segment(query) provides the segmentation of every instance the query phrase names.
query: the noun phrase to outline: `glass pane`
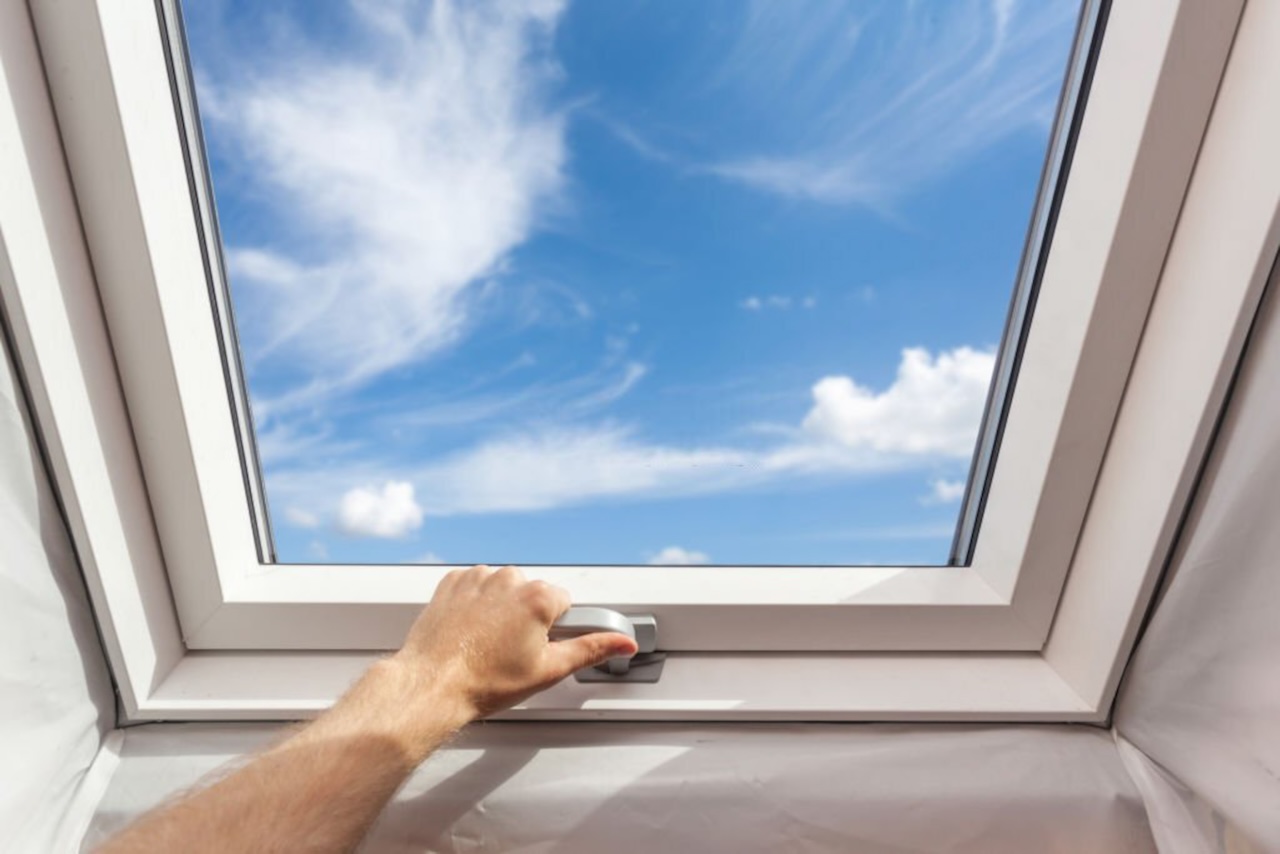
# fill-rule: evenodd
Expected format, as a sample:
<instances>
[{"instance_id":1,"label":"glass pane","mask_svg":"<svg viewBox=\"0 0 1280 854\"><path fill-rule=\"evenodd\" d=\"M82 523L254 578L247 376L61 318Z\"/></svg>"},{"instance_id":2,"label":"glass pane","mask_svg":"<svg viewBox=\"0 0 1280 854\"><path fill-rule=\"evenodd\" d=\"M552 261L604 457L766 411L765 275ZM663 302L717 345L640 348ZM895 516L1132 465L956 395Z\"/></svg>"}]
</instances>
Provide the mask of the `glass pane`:
<instances>
[{"instance_id":1,"label":"glass pane","mask_svg":"<svg viewBox=\"0 0 1280 854\"><path fill-rule=\"evenodd\" d=\"M927 2L816 0L561 0L278 2L190 3L186 25L229 281L279 559L284 562L946 564L1080 15L1078 0Z\"/></svg>"}]
</instances>

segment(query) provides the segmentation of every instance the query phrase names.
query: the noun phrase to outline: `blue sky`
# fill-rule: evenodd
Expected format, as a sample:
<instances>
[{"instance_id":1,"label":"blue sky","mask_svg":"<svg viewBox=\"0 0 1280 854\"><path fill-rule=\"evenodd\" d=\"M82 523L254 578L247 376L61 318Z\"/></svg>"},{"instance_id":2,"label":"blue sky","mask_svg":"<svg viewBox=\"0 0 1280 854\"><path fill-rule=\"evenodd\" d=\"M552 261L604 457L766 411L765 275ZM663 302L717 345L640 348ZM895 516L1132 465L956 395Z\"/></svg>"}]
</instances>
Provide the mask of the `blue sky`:
<instances>
[{"instance_id":1,"label":"blue sky","mask_svg":"<svg viewBox=\"0 0 1280 854\"><path fill-rule=\"evenodd\" d=\"M1074 1L840 2L836 0L564 0L282 2L267 4L222 0L190 5L187 23L226 254L280 559L289 562L927 564L945 562L992 363L1008 303L1078 11Z\"/></svg>"}]
</instances>

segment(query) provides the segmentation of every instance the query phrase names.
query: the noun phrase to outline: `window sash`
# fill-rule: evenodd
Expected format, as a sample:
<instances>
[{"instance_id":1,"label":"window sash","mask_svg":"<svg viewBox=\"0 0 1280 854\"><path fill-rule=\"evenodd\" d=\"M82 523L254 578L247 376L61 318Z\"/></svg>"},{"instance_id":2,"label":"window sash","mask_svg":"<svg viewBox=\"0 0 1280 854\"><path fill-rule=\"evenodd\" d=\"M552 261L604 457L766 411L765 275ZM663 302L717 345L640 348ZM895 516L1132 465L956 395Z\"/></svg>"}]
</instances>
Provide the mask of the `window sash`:
<instances>
[{"instance_id":1,"label":"window sash","mask_svg":"<svg viewBox=\"0 0 1280 854\"><path fill-rule=\"evenodd\" d=\"M587 695L567 683L542 696L516 716L925 720L1105 720L1123 666L1189 500L1280 239L1280 118L1269 106L1280 81L1280 5L1235 3L1151 2L1118 5L1109 27L1141 40L1145 28L1165 33L1163 74L1180 83L1153 100L1175 99L1185 121L1208 124L1154 302L1150 306L1121 407L1047 640L1037 653L673 654L667 680L657 686L605 685ZM105 19L72 4L36 4L3 12L24 19L7 40L0 104L0 290L25 382L86 577L128 720L292 718L324 708L370 658L358 652L192 651L184 642L165 576L180 572L170 531L161 553L157 529L163 498L151 481L166 474L134 453L148 449L158 427L140 418L128 389L140 382L125 354L146 350L145 344L122 338L104 283L131 271L151 275L152 256L102 242L112 215L142 219L137 199L149 182L114 184L101 167L129 152L121 128L94 139L94 111L112 112L116 80L84 74L105 58ZM1165 158L1148 162L1133 191L1140 196L1177 178L1184 151L1175 127L1147 122ZM1130 74L1143 65L1129 43L1109 60ZM22 26L29 7L41 39L40 52ZM1103 137L1128 115L1119 110L1098 131ZM235 577L271 575L282 568L257 566ZM269 602L257 619L281 618ZM352 618L377 610L354 606Z\"/></svg>"},{"instance_id":2,"label":"window sash","mask_svg":"<svg viewBox=\"0 0 1280 854\"><path fill-rule=\"evenodd\" d=\"M1045 265L985 506L985 521L968 568L718 568L634 573L611 567L533 569L530 574L566 584L581 602L657 614L667 648L679 650L1038 649L1048 631L1195 157L1210 100L1187 97L1214 88L1200 69L1221 67L1219 44L1190 35L1202 16L1226 20L1187 1L1154 3L1150 10L1113 9L1099 57L1093 94L1075 142L1075 162L1059 206L1054 241ZM211 321L208 251L191 192L196 182L165 59L166 43L150 6L83 1L36 11L38 24L54 73L51 82L104 308L180 620L190 648L386 649L396 644L442 570L354 566L304 568L261 563L237 440L239 416L228 398L219 327Z\"/></svg>"}]
</instances>

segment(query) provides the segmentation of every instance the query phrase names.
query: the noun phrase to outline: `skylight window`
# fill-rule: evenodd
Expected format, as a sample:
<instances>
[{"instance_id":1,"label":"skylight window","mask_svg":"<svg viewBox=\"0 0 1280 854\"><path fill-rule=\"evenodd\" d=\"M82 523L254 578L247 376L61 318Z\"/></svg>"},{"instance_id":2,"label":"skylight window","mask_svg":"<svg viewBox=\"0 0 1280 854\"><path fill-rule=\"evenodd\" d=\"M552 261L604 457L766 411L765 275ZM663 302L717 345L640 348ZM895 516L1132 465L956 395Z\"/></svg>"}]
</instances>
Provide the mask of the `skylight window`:
<instances>
[{"instance_id":1,"label":"skylight window","mask_svg":"<svg viewBox=\"0 0 1280 854\"><path fill-rule=\"evenodd\" d=\"M1055 107L1039 84L1009 88L1015 70L1048 57L1043 3L941 9L905 22L898 3L870 9L854 48L874 55L839 93L865 92L917 44L932 64L863 123L765 121L759 103L801 116L804 75L759 74L729 100L724 44L746 44L750 7L703 5L714 31L674 3L663 39L626 5L276 5L251 20L234 5L197 11L195 64L174 0L150 4L79 1L30 6L38 46L13 76L21 136L57 140L53 162L45 145L10 144L0 221L10 252L0 291L125 710L131 720L298 718L326 707L365 662L396 648L449 567L419 560L583 560L586 564L528 566L529 576L570 589L575 603L653 618L666 659L661 681L634 687L562 683L513 715L557 719L1105 721L1127 656L1185 513L1262 288L1275 263L1278 187L1269 22L1237 3L1084 4ZM456 164L528 152L548 127L564 158L501 246L451 239L412 255L436 231L462 235L475 205L535 198L482 182ZM929 92L928 133L897 135L949 151L945 170L903 143L903 174L863 139ZM962 442L936 414L964 408L962 348L990 357L981 378L987 401ZM489 246L481 274L458 266L454 291L393 288L443 258ZM790 221L794 237L775 269L851 273L829 294L804 275L776 275L759 258ZM647 172L616 193L589 179L622 145ZM812 191L852 173L898 189L872 202ZM999 97L955 113L954 91L976 66ZM438 175L481 188L436 207L417 187ZM838 164L852 150L862 171L728 169L746 162ZM611 95L581 57L586 33L616 71ZM955 533L954 545L901 566L932 526ZM830 317L869 282L881 315ZM598 247L653 247L666 235L667 268ZM826 19L796 51L807 62L841 30ZM777 38L739 68L785 67ZM1028 159L1025 207L1009 220L1020 154ZM664 209L683 229L650 214L663 186L684 201ZM504 77L475 59L484 46L520 73ZM808 196L746 175L805 177ZM435 421L396 435L394 418L423 410ZM419 89L426 108L407 111L385 93ZM226 239L219 234L206 154L212 154ZM518 125L480 146L462 130ZM954 130L983 103L976 143ZM742 274L691 277L697 258ZM618 14L627 38L580 16ZM199 83L211 133L207 147L193 96ZM999 281L999 222L1012 234ZM412 334L438 314L432 346ZM622 98L642 81L661 97ZM509 449L527 450L528 468L512 468ZM356 205L369 186L381 186L379 203ZM522 98L485 101L517 82ZM273 548L265 501L282 536ZM703 389L674 403L681 382Z\"/></svg>"},{"instance_id":2,"label":"skylight window","mask_svg":"<svg viewBox=\"0 0 1280 854\"><path fill-rule=\"evenodd\" d=\"M1042 177L1079 16L1078 2L905 4L836 2L543 2L303 4L191 4L186 20L227 272L278 559L283 562L824 565L948 563L1000 345Z\"/></svg>"}]
</instances>

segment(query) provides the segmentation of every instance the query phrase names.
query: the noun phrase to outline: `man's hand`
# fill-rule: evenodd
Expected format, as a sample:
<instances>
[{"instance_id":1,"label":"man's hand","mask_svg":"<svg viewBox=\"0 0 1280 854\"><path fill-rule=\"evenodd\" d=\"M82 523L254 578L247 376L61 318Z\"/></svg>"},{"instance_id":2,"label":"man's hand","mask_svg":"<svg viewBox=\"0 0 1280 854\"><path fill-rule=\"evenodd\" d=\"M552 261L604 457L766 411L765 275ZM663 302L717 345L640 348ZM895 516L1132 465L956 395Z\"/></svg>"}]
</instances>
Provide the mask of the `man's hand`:
<instances>
[{"instance_id":1,"label":"man's hand","mask_svg":"<svg viewBox=\"0 0 1280 854\"><path fill-rule=\"evenodd\" d=\"M547 638L551 625L571 604L567 592L540 581L528 582L514 566L495 571L482 566L450 573L438 587L431 602L415 622L401 651L371 667L329 712L234 773L146 815L100 850L114 854L145 852L300 851L349 851L355 848L386 803L414 767L465 724L515 704L581 668L636 651L635 642L621 634L601 633L553 643Z\"/></svg>"},{"instance_id":2,"label":"man's hand","mask_svg":"<svg viewBox=\"0 0 1280 854\"><path fill-rule=\"evenodd\" d=\"M469 720L479 718L510 707L565 678L579 668L597 665L611 658L636 654L635 642L621 633L597 633L557 642L548 641L548 629L571 605L567 591L541 581L527 581L517 567L507 566L495 571L483 565L449 573L439 584L433 598L412 627L403 647L391 661L435 682L437 695L443 693L459 702Z\"/></svg>"}]
</instances>

